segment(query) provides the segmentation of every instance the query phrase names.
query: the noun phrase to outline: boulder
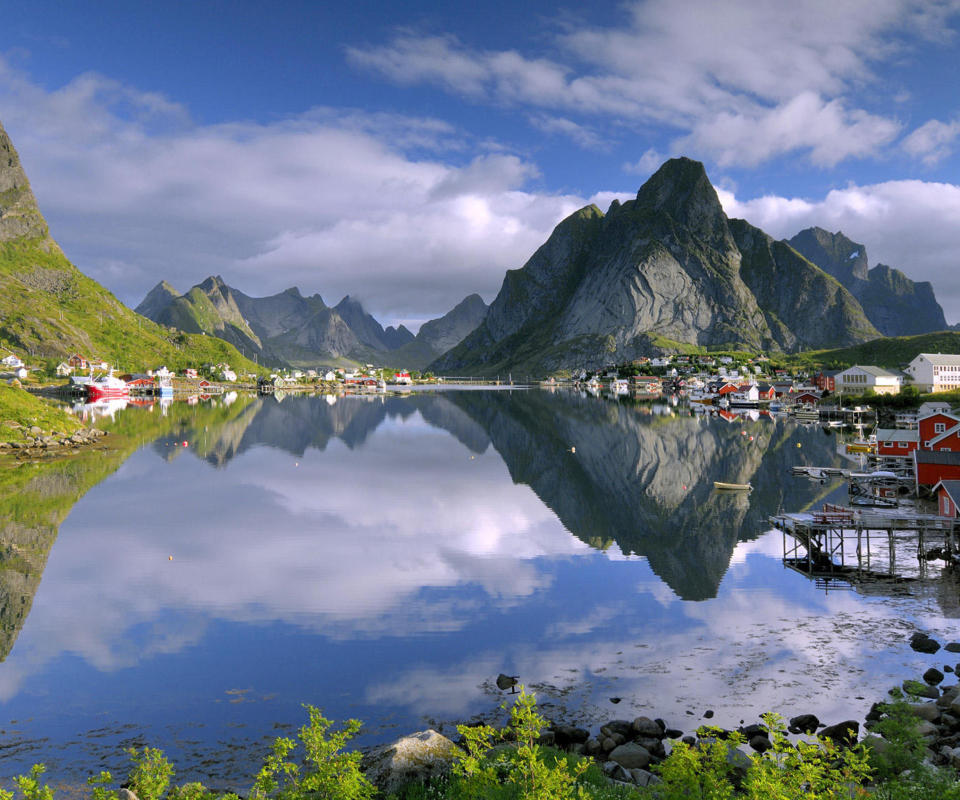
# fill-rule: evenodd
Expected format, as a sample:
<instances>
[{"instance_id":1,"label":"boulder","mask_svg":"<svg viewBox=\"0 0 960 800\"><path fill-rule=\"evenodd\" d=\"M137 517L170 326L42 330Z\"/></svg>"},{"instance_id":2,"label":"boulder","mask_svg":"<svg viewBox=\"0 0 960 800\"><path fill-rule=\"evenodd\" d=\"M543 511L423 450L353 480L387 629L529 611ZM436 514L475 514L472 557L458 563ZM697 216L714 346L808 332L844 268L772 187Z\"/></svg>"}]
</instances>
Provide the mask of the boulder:
<instances>
[{"instance_id":1,"label":"boulder","mask_svg":"<svg viewBox=\"0 0 960 800\"><path fill-rule=\"evenodd\" d=\"M939 685L943 681L945 676L943 672L934 667L931 667L925 671L922 677L925 682L933 686Z\"/></svg>"},{"instance_id":2,"label":"boulder","mask_svg":"<svg viewBox=\"0 0 960 800\"><path fill-rule=\"evenodd\" d=\"M816 733L821 724L816 714L801 714L799 717L793 717L790 721L790 727L795 729L801 733Z\"/></svg>"},{"instance_id":3,"label":"boulder","mask_svg":"<svg viewBox=\"0 0 960 800\"><path fill-rule=\"evenodd\" d=\"M954 653L960 653L960 643L956 642L952 642L945 645L944 648L946 651Z\"/></svg>"},{"instance_id":4,"label":"boulder","mask_svg":"<svg viewBox=\"0 0 960 800\"><path fill-rule=\"evenodd\" d=\"M640 769L629 770L634 782L637 786L644 787L661 783L662 781L659 777L646 770Z\"/></svg>"},{"instance_id":5,"label":"boulder","mask_svg":"<svg viewBox=\"0 0 960 800\"><path fill-rule=\"evenodd\" d=\"M600 743L602 748L603 752L608 753L612 753L617 747L615 740L609 736L603 738Z\"/></svg>"},{"instance_id":6,"label":"boulder","mask_svg":"<svg viewBox=\"0 0 960 800\"><path fill-rule=\"evenodd\" d=\"M748 740L749 746L754 750L760 753L762 753L774 746L766 735L755 735Z\"/></svg>"},{"instance_id":7,"label":"boulder","mask_svg":"<svg viewBox=\"0 0 960 800\"><path fill-rule=\"evenodd\" d=\"M138 800L137 795L131 790L127 788L120 788L116 793L116 800Z\"/></svg>"},{"instance_id":8,"label":"boulder","mask_svg":"<svg viewBox=\"0 0 960 800\"><path fill-rule=\"evenodd\" d=\"M908 679L903 682L902 686L905 692L910 695L937 700L940 696L940 691L934 686L926 685L914 680Z\"/></svg>"},{"instance_id":9,"label":"boulder","mask_svg":"<svg viewBox=\"0 0 960 800\"><path fill-rule=\"evenodd\" d=\"M929 737L937 738L939 734L939 728L933 723L922 720L918 722L916 730L920 737L925 739Z\"/></svg>"},{"instance_id":10,"label":"boulder","mask_svg":"<svg viewBox=\"0 0 960 800\"><path fill-rule=\"evenodd\" d=\"M633 735L648 738L653 738L662 739L664 736L664 731L657 722L645 716L642 716L635 719L632 724Z\"/></svg>"},{"instance_id":11,"label":"boulder","mask_svg":"<svg viewBox=\"0 0 960 800\"><path fill-rule=\"evenodd\" d=\"M651 762L651 754L642 746L632 742L621 745L613 750L610 754L609 758L622 766L626 769L645 769Z\"/></svg>"},{"instance_id":12,"label":"boulder","mask_svg":"<svg viewBox=\"0 0 960 800\"><path fill-rule=\"evenodd\" d=\"M557 746L563 747L575 744L585 744L590 738L589 731L585 729L565 724L555 725L554 732Z\"/></svg>"},{"instance_id":13,"label":"boulder","mask_svg":"<svg viewBox=\"0 0 960 800\"><path fill-rule=\"evenodd\" d=\"M912 714L920 719L936 723L939 721L941 712L939 707L934 703L919 703L915 704L909 704L908 706Z\"/></svg>"},{"instance_id":14,"label":"boulder","mask_svg":"<svg viewBox=\"0 0 960 800\"><path fill-rule=\"evenodd\" d=\"M676 739L680 739L683 735L683 731L676 729L668 729L670 728L664 730L664 738L670 739L672 740Z\"/></svg>"},{"instance_id":15,"label":"boulder","mask_svg":"<svg viewBox=\"0 0 960 800\"><path fill-rule=\"evenodd\" d=\"M376 747L364 756L362 766L368 779L378 787L383 794L387 795L398 792L403 785L412 782L423 782L441 777L449 773L455 759L461 752L451 740L435 731L427 730L404 737L393 743Z\"/></svg>"},{"instance_id":16,"label":"boulder","mask_svg":"<svg viewBox=\"0 0 960 800\"><path fill-rule=\"evenodd\" d=\"M625 738L631 738L634 734L632 723L626 720L613 720L606 723L604 727L612 734L618 734Z\"/></svg>"},{"instance_id":17,"label":"boulder","mask_svg":"<svg viewBox=\"0 0 960 800\"><path fill-rule=\"evenodd\" d=\"M941 647L937 641L925 635L912 639L911 648L917 652L929 654L935 654Z\"/></svg>"},{"instance_id":18,"label":"boulder","mask_svg":"<svg viewBox=\"0 0 960 800\"><path fill-rule=\"evenodd\" d=\"M851 745L856 743L859 735L859 722L853 720L849 720L826 727L821 731L821 736L830 739L839 745Z\"/></svg>"},{"instance_id":19,"label":"boulder","mask_svg":"<svg viewBox=\"0 0 960 800\"><path fill-rule=\"evenodd\" d=\"M596 739L589 739L585 744L586 749L587 753L591 756L595 756L601 752L602 748L601 742Z\"/></svg>"}]
</instances>

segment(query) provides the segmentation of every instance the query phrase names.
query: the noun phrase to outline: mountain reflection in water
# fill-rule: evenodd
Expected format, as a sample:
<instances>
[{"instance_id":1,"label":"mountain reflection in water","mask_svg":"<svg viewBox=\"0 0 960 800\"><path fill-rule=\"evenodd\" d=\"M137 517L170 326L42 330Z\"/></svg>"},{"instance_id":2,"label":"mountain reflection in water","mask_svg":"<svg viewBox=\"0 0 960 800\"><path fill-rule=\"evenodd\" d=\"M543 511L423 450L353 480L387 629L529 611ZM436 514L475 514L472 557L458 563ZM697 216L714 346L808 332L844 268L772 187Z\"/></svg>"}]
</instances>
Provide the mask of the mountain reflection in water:
<instances>
[{"instance_id":1,"label":"mountain reflection in water","mask_svg":"<svg viewBox=\"0 0 960 800\"><path fill-rule=\"evenodd\" d=\"M10 719L27 718L23 747L0 755L4 775L40 759L69 766L89 751L66 744L107 718L119 732L105 743L121 742L125 724L149 728L149 744L178 752L177 723L203 727L179 753L197 758L180 776L204 777L200 753L234 775L214 751L228 726L243 726L252 742L271 732L273 723L302 724L301 702L317 704L332 718L363 717L374 740L490 709L489 680L502 670L538 687L542 700L572 719L594 720L611 694L625 697L617 716L711 705L721 721L784 697L806 698L805 712L842 707L868 678L879 686L904 666L892 643L903 637L902 609L871 607L854 595L823 597L778 562L780 539L765 535L768 514L809 506L833 488L787 477L790 466L836 464L835 438L772 419L727 422L565 393L452 391L404 396L251 398L120 412L111 424L115 449L78 462L10 470L1 519L6 553L0 563L0 601L8 654L0 669L0 701ZM713 480L754 484L752 494L725 495L713 491ZM37 554L29 563L13 557L31 542ZM861 664L863 648L879 648L869 669ZM13 501L28 489L35 503ZM854 615L860 632L846 631Z\"/></svg>"}]
</instances>

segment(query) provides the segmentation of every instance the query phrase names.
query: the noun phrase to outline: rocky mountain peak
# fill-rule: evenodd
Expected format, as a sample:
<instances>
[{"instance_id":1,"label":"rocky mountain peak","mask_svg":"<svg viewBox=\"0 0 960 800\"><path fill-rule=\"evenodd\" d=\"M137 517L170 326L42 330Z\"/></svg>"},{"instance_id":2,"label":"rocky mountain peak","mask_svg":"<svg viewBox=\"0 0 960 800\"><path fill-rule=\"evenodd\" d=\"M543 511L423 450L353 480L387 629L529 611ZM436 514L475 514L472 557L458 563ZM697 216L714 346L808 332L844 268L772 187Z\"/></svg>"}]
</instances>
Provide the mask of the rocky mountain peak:
<instances>
[{"instance_id":1,"label":"rocky mountain peak","mask_svg":"<svg viewBox=\"0 0 960 800\"><path fill-rule=\"evenodd\" d=\"M49 235L49 229L40 211L25 172L21 165L19 156L3 126L0 123L0 241L24 237L48 240L50 246L56 247Z\"/></svg>"},{"instance_id":2,"label":"rocky mountain peak","mask_svg":"<svg viewBox=\"0 0 960 800\"><path fill-rule=\"evenodd\" d=\"M802 231L787 242L798 252L849 288L852 281L868 281L869 264L865 246L852 241L840 231L833 233L818 227L813 227Z\"/></svg>"},{"instance_id":3,"label":"rocky mountain peak","mask_svg":"<svg viewBox=\"0 0 960 800\"><path fill-rule=\"evenodd\" d=\"M150 319L156 321L167 308L181 295L174 287L165 280L163 280L150 291L136 308L134 312Z\"/></svg>"},{"instance_id":4,"label":"rocky mountain peak","mask_svg":"<svg viewBox=\"0 0 960 800\"><path fill-rule=\"evenodd\" d=\"M667 160L643 185L638 192L636 204L638 208L667 215L697 235L709 237L724 233L726 227L726 217L716 191L709 179L702 163L685 157Z\"/></svg>"}]
</instances>

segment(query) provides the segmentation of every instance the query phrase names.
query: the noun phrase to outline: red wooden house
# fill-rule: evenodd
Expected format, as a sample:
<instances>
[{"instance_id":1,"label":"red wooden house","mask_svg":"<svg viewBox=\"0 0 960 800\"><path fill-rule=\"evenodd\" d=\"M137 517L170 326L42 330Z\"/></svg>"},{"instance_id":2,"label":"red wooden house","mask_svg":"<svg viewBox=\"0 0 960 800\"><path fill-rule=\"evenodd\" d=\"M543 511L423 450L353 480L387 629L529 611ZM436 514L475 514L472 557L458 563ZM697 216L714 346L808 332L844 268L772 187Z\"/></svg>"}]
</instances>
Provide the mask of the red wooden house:
<instances>
[{"instance_id":1,"label":"red wooden house","mask_svg":"<svg viewBox=\"0 0 960 800\"><path fill-rule=\"evenodd\" d=\"M934 445L935 440L943 440L943 435L960 427L960 418L941 412L921 418L918 423L920 449L928 450L933 449L954 449L955 439L940 446ZM957 451L960 452L960 447L956 447Z\"/></svg>"},{"instance_id":2,"label":"red wooden house","mask_svg":"<svg viewBox=\"0 0 960 800\"><path fill-rule=\"evenodd\" d=\"M907 456L919 447L919 432L915 430L885 429L877 432L877 455Z\"/></svg>"},{"instance_id":3,"label":"red wooden house","mask_svg":"<svg viewBox=\"0 0 960 800\"><path fill-rule=\"evenodd\" d=\"M813 377L813 382L822 393L826 391L835 392L835 377L839 372L836 370L822 370Z\"/></svg>"},{"instance_id":4,"label":"red wooden house","mask_svg":"<svg viewBox=\"0 0 960 800\"><path fill-rule=\"evenodd\" d=\"M915 465L916 482L918 493L922 489L929 491L942 480L960 480L960 452L938 451L927 451L919 449L912 452Z\"/></svg>"},{"instance_id":5,"label":"red wooden house","mask_svg":"<svg viewBox=\"0 0 960 800\"><path fill-rule=\"evenodd\" d=\"M76 369L86 369L88 365L87 359L77 354L72 354L67 361L68 365Z\"/></svg>"},{"instance_id":6,"label":"red wooden house","mask_svg":"<svg viewBox=\"0 0 960 800\"><path fill-rule=\"evenodd\" d=\"M793 403L808 405L817 405L821 400L820 395L814 392L809 391L805 391L796 394L792 397Z\"/></svg>"},{"instance_id":7,"label":"red wooden house","mask_svg":"<svg viewBox=\"0 0 960 800\"><path fill-rule=\"evenodd\" d=\"M934 492L938 498L938 512L940 516L951 518L955 518L959 516L958 509L958 501L960 501L960 480L941 480L934 488Z\"/></svg>"}]
</instances>

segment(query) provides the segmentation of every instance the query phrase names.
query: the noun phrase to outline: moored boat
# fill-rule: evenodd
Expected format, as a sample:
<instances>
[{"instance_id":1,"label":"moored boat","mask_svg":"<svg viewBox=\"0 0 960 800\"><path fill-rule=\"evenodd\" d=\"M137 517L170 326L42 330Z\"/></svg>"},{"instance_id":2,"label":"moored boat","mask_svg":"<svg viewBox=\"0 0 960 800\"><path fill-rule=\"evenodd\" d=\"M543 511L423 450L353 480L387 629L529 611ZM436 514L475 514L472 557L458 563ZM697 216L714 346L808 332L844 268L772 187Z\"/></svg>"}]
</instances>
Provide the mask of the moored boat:
<instances>
[{"instance_id":1,"label":"moored boat","mask_svg":"<svg viewBox=\"0 0 960 800\"><path fill-rule=\"evenodd\" d=\"M94 378L83 385L90 399L94 401L103 399L122 398L129 396L129 390L126 382L114 376L112 369L109 373Z\"/></svg>"}]
</instances>

